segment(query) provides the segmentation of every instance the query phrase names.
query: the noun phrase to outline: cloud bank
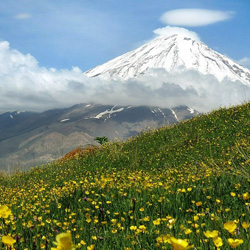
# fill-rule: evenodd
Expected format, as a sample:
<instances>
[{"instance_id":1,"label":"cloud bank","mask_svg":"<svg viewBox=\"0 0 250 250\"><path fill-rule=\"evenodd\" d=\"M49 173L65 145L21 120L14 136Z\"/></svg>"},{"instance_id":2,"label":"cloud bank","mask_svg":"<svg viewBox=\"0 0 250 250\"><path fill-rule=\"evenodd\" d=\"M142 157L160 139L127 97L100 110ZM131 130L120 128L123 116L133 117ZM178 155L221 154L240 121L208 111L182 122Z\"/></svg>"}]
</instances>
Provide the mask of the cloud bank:
<instances>
[{"instance_id":1,"label":"cloud bank","mask_svg":"<svg viewBox=\"0 0 250 250\"><path fill-rule=\"evenodd\" d=\"M202 75L194 71L188 71L178 74L173 75L167 72L163 69L157 69L151 70L146 74L135 79L131 79L126 81L118 80L105 81L98 78L87 78L80 69L76 67L69 70L57 70L52 68L48 69L43 67L39 67L37 60L29 54L25 55L16 50L11 49L8 42L2 41L0 44L0 111L22 110L33 111L42 111L55 108L67 107L79 103L85 103L92 102L105 104L128 105L149 105L165 107L172 107L180 105L187 105L196 109L202 112L206 112L217 107L238 104L245 101L250 100L250 87L246 86L239 82L234 82L224 79L221 83L211 75Z\"/></svg>"},{"instance_id":2,"label":"cloud bank","mask_svg":"<svg viewBox=\"0 0 250 250\"><path fill-rule=\"evenodd\" d=\"M174 10L168 11L163 14L160 19L164 24L176 26L187 26L189 27L204 26L208 25L227 20L233 17L234 16L234 12L228 11L222 11L203 9L178 9Z\"/></svg>"}]
</instances>

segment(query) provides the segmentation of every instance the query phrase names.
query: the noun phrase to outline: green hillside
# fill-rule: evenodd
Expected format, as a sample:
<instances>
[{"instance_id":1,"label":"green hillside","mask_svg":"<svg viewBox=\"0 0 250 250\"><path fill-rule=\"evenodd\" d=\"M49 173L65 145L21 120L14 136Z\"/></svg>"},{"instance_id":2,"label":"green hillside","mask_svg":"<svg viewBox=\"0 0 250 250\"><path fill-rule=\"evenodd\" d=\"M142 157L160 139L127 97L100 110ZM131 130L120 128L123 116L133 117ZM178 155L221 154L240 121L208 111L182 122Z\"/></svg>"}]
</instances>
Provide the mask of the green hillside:
<instances>
[{"instance_id":1,"label":"green hillside","mask_svg":"<svg viewBox=\"0 0 250 250\"><path fill-rule=\"evenodd\" d=\"M0 178L0 232L2 236L0 249L75 249L148 249L230 249L235 246L239 249L250 249L250 106L250 102L246 104L228 109L222 109L172 126L145 132L124 142L109 143L84 155L78 155L73 159L63 160L25 172L21 172L10 175L3 174Z\"/></svg>"}]
</instances>

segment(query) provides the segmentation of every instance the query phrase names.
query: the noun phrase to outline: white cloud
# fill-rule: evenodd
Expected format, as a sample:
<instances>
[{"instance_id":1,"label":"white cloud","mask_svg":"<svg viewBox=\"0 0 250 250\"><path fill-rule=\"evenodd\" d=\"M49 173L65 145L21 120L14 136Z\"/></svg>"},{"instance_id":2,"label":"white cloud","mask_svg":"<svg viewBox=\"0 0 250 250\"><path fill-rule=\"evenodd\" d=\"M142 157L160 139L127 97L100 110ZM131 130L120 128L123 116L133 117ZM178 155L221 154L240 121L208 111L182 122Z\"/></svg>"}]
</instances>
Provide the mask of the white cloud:
<instances>
[{"instance_id":1,"label":"white cloud","mask_svg":"<svg viewBox=\"0 0 250 250\"><path fill-rule=\"evenodd\" d=\"M248 68L250 68L250 58L246 57L243 58L239 60L238 59L238 63Z\"/></svg>"},{"instance_id":2,"label":"white cloud","mask_svg":"<svg viewBox=\"0 0 250 250\"><path fill-rule=\"evenodd\" d=\"M227 20L233 17L234 16L234 12L228 11L222 11L203 9L178 9L174 10L168 11L163 14L160 19L164 24L178 26L187 26L191 27L200 26L204 26L212 24L218 22Z\"/></svg>"},{"instance_id":3,"label":"white cloud","mask_svg":"<svg viewBox=\"0 0 250 250\"><path fill-rule=\"evenodd\" d=\"M80 103L94 102L105 104L128 105L155 105L163 107L171 107L183 104L204 112L220 106L226 106L240 103L245 101L250 100L250 94L249 87L239 82L232 82L226 79L220 82L211 75L202 75L194 71L188 71L173 75L162 69L158 69L152 70L137 79L131 79L126 81L116 80L106 81L96 78L87 78L77 66L71 70L65 70L48 69L43 67L39 67L37 60L29 54L25 55L16 50L11 49L8 42L4 41L0 43L0 111L20 110L43 111L48 109L65 107Z\"/></svg>"},{"instance_id":4,"label":"white cloud","mask_svg":"<svg viewBox=\"0 0 250 250\"><path fill-rule=\"evenodd\" d=\"M181 35L192 38L193 39L199 41L200 39L198 34L194 32L184 28L176 27L166 26L166 27L155 29L153 32L158 35L170 36L176 34Z\"/></svg>"},{"instance_id":5,"label":"white cloud","mask_svg":"<svg viewBox=\"0 0 250 250\"><path fill-rule=\"evenodd\" d=\"M31 14L25 13L20 13L15 16L13 17L16 19L22 20L27 19L29 19L33 16Z\"/></svg>"},{"instance_id":6,"label":"white cloud","mask_svg":"<svg viewBox=\"0 0 250 250\"><path fill-rule=\"evenodd\" d=\"M39 67L36 59L29 54L25 55L16 50L11 49L8 42L4 41L0 43L0 110L14 110L18 109L37 110L44 110L48 108L71 105L75 103L74 96L78 96L77 90L73 93L68 92L69 88L68 87L70 82L84 82L83 75L80 69L74 68L71 70L62 70L48 69L43 67ZM85 101L78 98L77 101Z\"/></svg>"}]
</instances>

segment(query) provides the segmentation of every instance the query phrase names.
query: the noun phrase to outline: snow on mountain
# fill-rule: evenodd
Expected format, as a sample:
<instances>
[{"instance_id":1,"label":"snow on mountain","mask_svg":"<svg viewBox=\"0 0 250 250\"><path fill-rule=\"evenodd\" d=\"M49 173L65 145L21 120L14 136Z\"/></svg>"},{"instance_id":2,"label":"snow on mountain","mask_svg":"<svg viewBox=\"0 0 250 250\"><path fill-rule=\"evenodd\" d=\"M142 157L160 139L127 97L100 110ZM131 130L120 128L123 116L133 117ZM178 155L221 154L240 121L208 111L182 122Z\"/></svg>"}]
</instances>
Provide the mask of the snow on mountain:
<instances>
[{"instance_id":1,"label":"snow on mountain","mask_svg":"<svg viewBox=\"0 0 250 250\"><path fill-rule=\"evenodd\" d=\"M187 110L192 114L196 111L194 109L189 107Z\"/></svg>"},{"instance_id":2,"label":"snow on mountain","mask_svg":"<svg viewBox=\"0 0 250 250\"><path fill-rule=\"evenodd\" d=\"M25 111L12 111L10 112L5 113L7 112L2 113L6 115L9 117L11 118L9 119L12 119L21 118L19 117L25 114ZM0 114L1 116L1 112Z\"/></svg>"},{"instance_id":3,"label":"snow on mountain","mask_svg":"<svg viewBox=\"0 0 250 250\"><path fill-rule=\"evenodd\" d=\"M90 70L84 73L89 77L100 77L104 79L127 79L136 77L144 73L151 68L162 68L171 73L178 73L187 70L195 70L204 75L210 74L216 77L220 81L227 77L229 79L233 81L240 81L246 85L250 85L250 70L238 64L229 58L211 49L201 41L197 41L191 38L180 35L174 35L170 36L160 36L135 50L129 52Z\"/></svg>"},{"instance_id":4,"label":"snow on mountain","mask_svg":"<svg viewBox=\"0 0 250 250\"><path fill-rule=\"evenodd\" d=\"M59 122L63 123L61 122L66 122L70 120L69 118L65 118L67 119L63 119Z\"/></svg>"},{"instance_id":5,"label":"snow on mountain","mask_svg":"<svg viewBox=\"0 0 250 250\"><path fill-rule=\"evenodd\" d=\"M120 112L124 110L124 108L121 108L114 110L115 106L110 109L106 110L105 111L100 113L94 117L90 117L92 118L99 119L105 115L108 115L107 119L108 117L108 119L112 117L110 116L114 113Z\"/></svg>"},{"instance_id":6,"label":"snow on mountain","mask_svg":"<svg viewBox=\"0 0 250 250\"><path fill-rule=\"evenodd\" d=\"M179 121L179 120L174 110L172 109L170 109L176 120Z\"/></svg>"}]
</instances>

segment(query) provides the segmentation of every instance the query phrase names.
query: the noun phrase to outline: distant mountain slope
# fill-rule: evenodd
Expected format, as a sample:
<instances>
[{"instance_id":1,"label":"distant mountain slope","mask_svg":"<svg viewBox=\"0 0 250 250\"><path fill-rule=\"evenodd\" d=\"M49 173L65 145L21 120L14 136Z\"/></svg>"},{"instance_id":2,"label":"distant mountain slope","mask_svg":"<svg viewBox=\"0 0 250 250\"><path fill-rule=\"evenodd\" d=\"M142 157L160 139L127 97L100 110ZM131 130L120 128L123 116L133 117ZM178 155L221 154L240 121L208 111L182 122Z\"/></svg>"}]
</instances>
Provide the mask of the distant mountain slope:
<instances>
[{"instance_id":1,"label":"distant mountain slope","mask_svg":"<svg viewBox=\"0 0 250 250\"><path fill-rule=\"evenodd\" d=\"M50 110L42 113L20 112L8 112L0 115L0 168L9 168L33 165L51 161L62 156L76 147L88 144L95 144L94 137L101 136L106 136L111 140L120 139L124 139L135 135L148 128L156 128L190 118L198 114L198 112L186 106L181 106L171 109L155 107L139 106L119 106L92 104L81 104L65 109Z\"/></svg>"},{"instance_id":2,"label":"distant mountain slope","mask_svg":"<svg viewBox=\"0 0 250 250\"><path fill-rule=\"evenodd\" d=\"M133 51L129 52L103 64L85 72L85 74L89 77L116 78L120 78L124 79L133 78L145 73L149 68L163 68L167 71L172 73L185 71L186 70L195 70L204 75L210 74L216 77L220 81L227 77L229 79L235 81L239 81L250 86L250 70L240 65L229 58L211 49L206 45L200 41L196 41L191 38L180 35L173 35L169 37L161 36Z\"/></svg>"}]
</instances>

